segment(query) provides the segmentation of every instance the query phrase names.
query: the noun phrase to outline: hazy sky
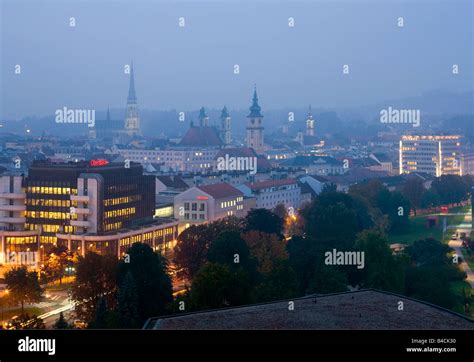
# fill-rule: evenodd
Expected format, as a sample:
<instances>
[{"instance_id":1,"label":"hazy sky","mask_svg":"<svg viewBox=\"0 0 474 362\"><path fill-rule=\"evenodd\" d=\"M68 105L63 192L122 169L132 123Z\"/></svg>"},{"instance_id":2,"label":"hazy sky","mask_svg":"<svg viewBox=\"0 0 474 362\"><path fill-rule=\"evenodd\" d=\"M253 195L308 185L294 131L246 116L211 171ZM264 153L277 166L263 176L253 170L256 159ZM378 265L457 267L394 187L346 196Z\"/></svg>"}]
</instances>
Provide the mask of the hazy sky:
<instances>
[{"instance_id":1,"label":"hazy sky","mask_svg":"<svg viewBox=\"0 0 474 362\"><path fill-rule=\"evenodd\" d=\"M129 75L124 74L123 67L133 59L139 108L190 110L201 106L220 107L225 104L231 109L246 108L250 105L253 84L257 83L262 108L299 107L312 103L314 107L328 107L362 105L380 100L418 95L425 91L443 89L459 92L472 90L474 81L473 68L473 0L415 1L359 1L355 0L299 1L197 1L109 1L105 0L87 1L1 0L1 116L5 118L19 118L29 115L47 115L62 107L96 109L123 107L126 101ZM451 71L452 64L458 64L460 73L454 77ZM350 75L342 75L343 64L350 65ZM404 28L397 27L397 18L404 17ZM13 74L17 63L22 67L20 76ZM75 17L76 27L69 27L69 17ZM295 27L288 27L288 17L294 17ZM179 17L185 18L185 28L178 26ZM233 74L235 64L240 65L240 75Z\"/></svg>"}]
</instances>

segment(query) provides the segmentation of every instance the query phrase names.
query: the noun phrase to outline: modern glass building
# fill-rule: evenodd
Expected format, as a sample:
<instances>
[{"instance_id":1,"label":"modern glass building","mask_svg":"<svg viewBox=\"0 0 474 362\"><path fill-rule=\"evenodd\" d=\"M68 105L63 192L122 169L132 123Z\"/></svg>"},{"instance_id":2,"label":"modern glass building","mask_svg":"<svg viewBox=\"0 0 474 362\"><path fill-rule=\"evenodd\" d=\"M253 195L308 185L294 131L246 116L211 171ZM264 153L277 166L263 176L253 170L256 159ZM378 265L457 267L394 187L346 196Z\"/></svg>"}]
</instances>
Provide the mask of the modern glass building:
<instances>
[{"instance_id":1,"label":"modern glass building","mask_svg":"<svg viewBox=\"0 0 474 362\"><path fill-rule=\"evenodd\" d=\"M156 250L170 249L177 236L176 220L162 218L154 219L155 207L155 180L153 176L143 175L143 167L136 163L109 163L105 160L93 160L84 162L54 163L43 161L34 162L26 177L19 175L0 175L0 255L0 262L6 263L10 261L9 252L38 252L37 260L43 260L44 256L55 245L65 245L70 250L83 255L89 250L101 253L113 253L119 256L134 242L146 242Z\"/></svg>"}]
</instances>

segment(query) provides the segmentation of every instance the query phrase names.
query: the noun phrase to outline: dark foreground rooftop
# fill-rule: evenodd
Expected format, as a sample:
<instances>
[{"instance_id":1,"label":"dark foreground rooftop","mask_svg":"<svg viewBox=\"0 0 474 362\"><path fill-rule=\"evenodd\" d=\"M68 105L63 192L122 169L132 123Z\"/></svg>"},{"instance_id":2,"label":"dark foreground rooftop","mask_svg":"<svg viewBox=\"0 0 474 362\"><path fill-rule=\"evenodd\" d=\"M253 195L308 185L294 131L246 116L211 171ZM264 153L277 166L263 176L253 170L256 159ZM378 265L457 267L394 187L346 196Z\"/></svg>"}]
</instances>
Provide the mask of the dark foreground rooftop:
<instances>
[{"instance_id":1,"label":"dark foreground rooftop","mask_svg":"<svg viewBox=\"0 0 474 362\"><path fill-rule=\"evenodd\" d=\"M143 328L147 329L176 330L274 330L301 329L355 330L360 329L366 330L393 329L403 330L466 329L474 329L474 322L468 318L439 307L413 299L395 294L373 290L364 290L360 291L306 297L293 299L294 305L294 310L289 310L289 300L247 306L170 316L161 318L150 318ZM399 310L399 302L403 302L403 310Z\"/></svg>"}]
</instances>

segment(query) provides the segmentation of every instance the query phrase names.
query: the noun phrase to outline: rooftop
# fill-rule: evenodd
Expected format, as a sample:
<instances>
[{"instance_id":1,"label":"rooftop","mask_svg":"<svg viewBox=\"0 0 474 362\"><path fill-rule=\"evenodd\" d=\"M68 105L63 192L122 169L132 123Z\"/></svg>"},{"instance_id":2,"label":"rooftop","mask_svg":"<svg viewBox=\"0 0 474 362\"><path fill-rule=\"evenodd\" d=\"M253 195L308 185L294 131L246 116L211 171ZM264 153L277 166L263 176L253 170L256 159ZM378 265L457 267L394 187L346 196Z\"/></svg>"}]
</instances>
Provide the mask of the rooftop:
<instances>
[{"instance_id":1,"label":"rooftop","mask_svg":"<svg viewBox=\"0 0 474 362\"><path fill-rule=\"evenodd\" d=\"M197 127L192 126L188 130L182 139L179 145L182 146L195 147L208 146L212 146L216 147L218 146L222 146L222 142L215 127L203 126Z\"/></svg>"},{"instance_id":2,"label":"rooftop","mask_svg":"<svg viewBox=\"0 0 474 362\"><path fill-rule=\"evenodd\" d=\"M266 188L282 186L296 184L297 182L296 180L286 178L288 179L281 179L271 180L259 181L251 183L248 182L244 184L249 187L252 190L266 189Z\"/></svg>"},{"instance_id":3,"label":"rooftop","mask_svg":"<svg viewBox=\"0 0 474 362\"><path fill-rule=\"evenodd\" d=\"M177 176L156 176L156 178L160 181L168 188L178 189L182 189L184 190L189 188L188 184L186 184L181 177Z\"/></svg>"},{"instance_id":4,"label":"rooftop","mask_svg":"<svg viewBox=\"0 0 474 362\"><path fill-rule=\"evenodd\" d=\"M217 199L230 197L237 196L243 196L243 193L239 190L229 184L225 183L216 183L218 184L205 185L197 187L202 191L210 195L214 198Z\"/></svg>"},{"instance_id":5,"label":"rooftop","mask_svg":"<svg viewBox=\"0 0 474 362\"><path fill-rule=\"evenodd\" d=\"M294 305L294 310L288 310L289 300L258 304L254 305L176 315L159 318L150 318L143 329L178 330L300 330L362 330L426 330L459 329L470 330L474 329L473 321L461 315L431 304L396 294L374 290L364 290L360 291L313 296L293 299ZM398 311L398 304L401 300L404 304L404 311Z\"/></svg>"}]
</instances>

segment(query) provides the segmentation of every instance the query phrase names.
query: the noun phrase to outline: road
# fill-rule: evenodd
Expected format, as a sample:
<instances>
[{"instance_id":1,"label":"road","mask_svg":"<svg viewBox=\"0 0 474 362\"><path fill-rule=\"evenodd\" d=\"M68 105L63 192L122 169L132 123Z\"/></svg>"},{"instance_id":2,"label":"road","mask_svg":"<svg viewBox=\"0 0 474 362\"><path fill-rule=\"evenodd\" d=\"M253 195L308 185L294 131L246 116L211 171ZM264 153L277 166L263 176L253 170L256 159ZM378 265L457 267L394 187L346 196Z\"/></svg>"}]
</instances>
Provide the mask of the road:
<instances>
[{"instance_id":1,"label":"road","mask_svg":"<svg viewBox=\"0 0 474 362\"><path fill-rule=\"evenodd\" d=\"M463 260L459 265L461 269L465 271L467 276L466 280L473 289L474 287L474 273L469 266L464 260L462 253L462 240L450 240L448 244L451 248L453 248L459 260ZM462 232L466 233L466 236L470 234L472 230L472 215L470 210L465 216L464 220L462 224L458 225L453 228L458 235Z\"/></svg>"}]
</instances>

